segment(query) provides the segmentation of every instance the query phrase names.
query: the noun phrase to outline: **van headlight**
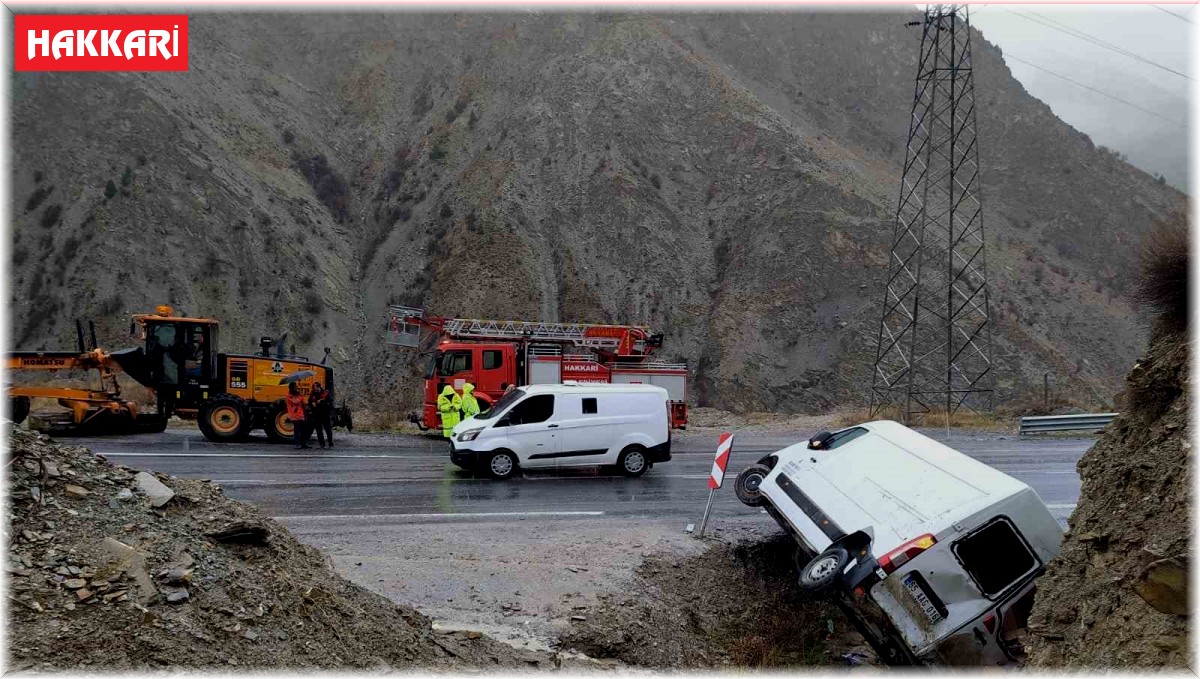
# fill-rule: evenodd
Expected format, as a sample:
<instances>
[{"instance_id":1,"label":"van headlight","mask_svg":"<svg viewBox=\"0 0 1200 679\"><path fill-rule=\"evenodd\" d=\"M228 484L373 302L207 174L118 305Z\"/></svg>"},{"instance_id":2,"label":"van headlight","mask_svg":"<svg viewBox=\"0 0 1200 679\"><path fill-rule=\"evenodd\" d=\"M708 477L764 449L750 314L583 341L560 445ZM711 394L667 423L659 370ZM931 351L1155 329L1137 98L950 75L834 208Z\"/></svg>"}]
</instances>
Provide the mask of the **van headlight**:
<instances>
[{"instance_id":1,"label":"van headlight","mask_svg":"<svg viewBox=\"0 0 1200 679\"><path fill-rule=\"evenodd\" d=\"M475 440L483 428L475 428L463 432L458 435L457 440L460 442L467 442Z\"/></svg>"}]
</instances>

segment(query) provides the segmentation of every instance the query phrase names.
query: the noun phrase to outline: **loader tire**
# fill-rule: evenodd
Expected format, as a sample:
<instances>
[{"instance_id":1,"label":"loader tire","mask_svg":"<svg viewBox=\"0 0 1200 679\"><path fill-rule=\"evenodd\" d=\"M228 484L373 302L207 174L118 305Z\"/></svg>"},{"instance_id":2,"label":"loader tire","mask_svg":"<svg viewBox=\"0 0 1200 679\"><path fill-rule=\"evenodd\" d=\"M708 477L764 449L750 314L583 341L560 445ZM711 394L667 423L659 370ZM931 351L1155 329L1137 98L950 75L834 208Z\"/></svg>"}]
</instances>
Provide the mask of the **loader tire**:
<instances>
[{"instance_id":1,"label":"loader tire","mask_svg":"<svg viewBox=\"0 0 1200 679\"><path fill-rule=\"evenodd\" d=\"M229 394L221 394L211 399L202 406L198 415L198 425L203 435L209 440L215 442L231 442L242 440L249 430L250 424L249 412L243 399Z\"/></svg>"},{"instance_id":2,"label":"loader tire","mask_svg":"<svg viewBox=\"0 0 1200 679\"><path fill-rule=\"evenodd\" d=\"M279 400L273 404L269 410L268 415L264 424L264 429L270 441L274 443L294 443L294 425L288 417L285 401ZM308 439L311 440L314 432L310 429Z\"/></svg>"},{"instance_id":3,"label":"loader tire","mask_svg":"<svg viewBox=\"0 0 1200 679\"><path fill-rule=\"evenodd\" d=\"M26 419L30 411L31 403L29 396L15 396L10 399L10 407L8 415L13 423L20 424Z\"/></svg>"}]
</instances>

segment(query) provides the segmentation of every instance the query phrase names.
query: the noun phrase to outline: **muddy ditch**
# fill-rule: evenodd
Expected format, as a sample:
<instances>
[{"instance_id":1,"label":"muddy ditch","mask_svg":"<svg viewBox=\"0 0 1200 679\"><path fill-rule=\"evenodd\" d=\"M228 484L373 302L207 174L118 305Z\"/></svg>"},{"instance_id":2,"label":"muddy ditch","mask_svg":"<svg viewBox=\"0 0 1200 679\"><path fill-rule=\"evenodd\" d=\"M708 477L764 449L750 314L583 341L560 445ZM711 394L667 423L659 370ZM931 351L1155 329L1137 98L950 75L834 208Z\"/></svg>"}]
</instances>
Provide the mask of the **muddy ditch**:
<instances>
[{"instance_id":1,"label":"muddy ditch","mask_svg":"<svg viewBox=\"0 0 1200 679\"><path fill-rule=\"evenodd\" d=\"M874 663L874 653L831 603L805 600L796 586L795 543L783 534L758 541L732 544L716 543L704 553L692 556L656 556L648 558L624 593L602 594L598 605L573 619L572 628L560 637L559 645L592 658L657 669L682 669L732 667L775 668Z\"/></svg>"}]
</instances>

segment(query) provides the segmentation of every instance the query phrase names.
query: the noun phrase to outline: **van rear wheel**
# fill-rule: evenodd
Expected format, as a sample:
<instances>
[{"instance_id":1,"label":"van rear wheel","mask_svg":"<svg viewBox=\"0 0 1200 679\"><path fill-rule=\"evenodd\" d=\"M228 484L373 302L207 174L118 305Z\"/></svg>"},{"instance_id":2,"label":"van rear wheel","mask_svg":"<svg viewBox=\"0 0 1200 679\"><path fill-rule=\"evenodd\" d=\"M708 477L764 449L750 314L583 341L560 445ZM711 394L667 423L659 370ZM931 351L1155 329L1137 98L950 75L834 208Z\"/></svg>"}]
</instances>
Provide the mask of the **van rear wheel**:
<instances>
[{"instance_id":1,"label":"van rear wheel","mask_svg":"<svg viewBox=\"0 0 1200 679\"><path fill-rule=\"evenodd\" d=\"M646 449L641 446L631 446L621 453L617 466L619 471L624 475L631 477L639 477L647 472L650 466L650 463L646 454Z\"/></svg>"},{"instance_id":2,"label":"van rear wheel","mask_svg":"<svg viewBox=\"0 0 1200 679\"><path fill-rule=\"evenodd\" d=\"M764 464L754 464L743 470L736 479L734 486L735 495L744 504L751 507L762 507L766 502L759 489L764 479L772 471Z\"/></svg>"},{"instance_id":3,"label":"van rear wheel","mask_svg":"<svg viewBox=\"0 0 1200 679\"><path fill-rule=\"evenodd\" d=\"M850 560L850 554L846 549L840 546L833 546L821 553L801 569L799 579L799 586L802 591L812 596L819 596L826 595L833 591L840 581L843 573Z\"/></svg>"}]
</instances>

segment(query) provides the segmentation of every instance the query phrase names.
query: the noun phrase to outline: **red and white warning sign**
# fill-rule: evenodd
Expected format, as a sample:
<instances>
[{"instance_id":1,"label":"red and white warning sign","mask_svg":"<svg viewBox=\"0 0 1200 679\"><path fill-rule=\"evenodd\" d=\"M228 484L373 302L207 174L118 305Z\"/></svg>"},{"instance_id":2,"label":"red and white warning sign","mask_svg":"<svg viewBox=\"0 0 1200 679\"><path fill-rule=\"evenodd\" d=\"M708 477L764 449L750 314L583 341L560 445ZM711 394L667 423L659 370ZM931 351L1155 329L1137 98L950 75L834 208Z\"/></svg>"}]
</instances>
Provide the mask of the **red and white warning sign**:
<instances>
[{"instance_id":1,"label":"red and white warning sign","mask_svg":"<svg viewBox=\"0 0 1200 679\"><path fill-rule=\"evenodd\" d=\"M727 468L733 441L733 433L725 432L720 436L715 458L709 481L709 488L715 490L722 486L724 474Z\"/></svg>"}]
</instances>

